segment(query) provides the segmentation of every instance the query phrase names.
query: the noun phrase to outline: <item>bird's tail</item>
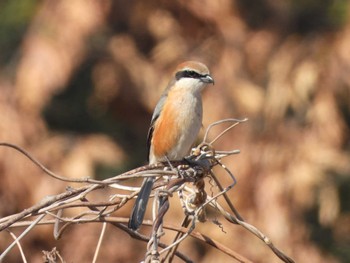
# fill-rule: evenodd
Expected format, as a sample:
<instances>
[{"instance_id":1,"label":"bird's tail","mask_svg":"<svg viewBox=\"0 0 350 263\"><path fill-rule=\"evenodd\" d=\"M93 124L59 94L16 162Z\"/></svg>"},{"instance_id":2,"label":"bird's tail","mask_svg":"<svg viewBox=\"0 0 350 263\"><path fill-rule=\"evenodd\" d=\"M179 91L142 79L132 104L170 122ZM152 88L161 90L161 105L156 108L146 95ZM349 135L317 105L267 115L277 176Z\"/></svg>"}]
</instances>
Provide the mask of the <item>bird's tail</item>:
<instances>
[{"instance_id":1,"label":"bird's tail","mask_svg":"<svg viewBox=\"0 0 350 263\"><path fill-rule=\"evenodd\" d=\"M147 206L148 201L152 190L155 179L154 177L149 177L145 179L144 180L141 189L138 195L132 210L132 212L129 220L128 227L133 230L137 230L139 228L143 221Z\"/></svg>"}]
</instances>

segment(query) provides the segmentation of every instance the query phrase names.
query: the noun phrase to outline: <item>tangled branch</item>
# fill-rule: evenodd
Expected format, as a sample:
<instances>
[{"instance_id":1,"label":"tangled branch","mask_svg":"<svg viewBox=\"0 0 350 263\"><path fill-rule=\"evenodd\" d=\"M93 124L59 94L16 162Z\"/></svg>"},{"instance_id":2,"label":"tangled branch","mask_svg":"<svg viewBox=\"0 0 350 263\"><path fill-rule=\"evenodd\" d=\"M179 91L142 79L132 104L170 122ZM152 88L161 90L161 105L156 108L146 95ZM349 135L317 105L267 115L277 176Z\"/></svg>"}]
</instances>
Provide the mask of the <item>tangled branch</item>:
<instances>
[{"instance_id":1,"label":"tangled branch","mask_svg":"<svg viewBox=\"0 0 350 263\"><path fill-rule=\"evenodd\" d=\"M146 165L104 180L96 180L88 178L78 179L70 179L53 173L23 149L15 145L7 143L0 143L0 146L5 146L16 150L23 154L48 175L61 181L85 184L78 188L68 187L65 192L52 196L46 197L37 204L18 213L0 219L0 232L5 230L9 231L14 228L25 228L21 235L17 237L0 256L0 262L4 259L11 249L16 245L20 247L20 240L29 233L35 227L45 224L53 225L53 234L56 239L60 238L72 224L102 223L103 227L95 253L93 263L97 259L107 223L127 233L134 238L148 243L145 262L171 262L175 256L186 262L192 262L187 256L178 251L179 244L188 237L192 237L208 244L228 255L238 262L251 262L238 253L203 234L196 231L197 223L207 221L205 210L209 206L216 210L229 222L244 228L259 238L284 262L295 262L274 246L270 239L254 226L243 220L226 193L236 185L236 179L227 167L222 163L222 159L239 153L239 150L227 151L217 151L213 146L224 134L240 123L247 120L227 119L212 124L208 127L203 140L192 152L190 156L181 161L170 161L170 168L168 163L161 163L154 165ZM138 195L140 188L128 186L127 181L133 178L147 177L152 176L157 179L151 196L153 200L153 213L152 220L144 220L143 225L153 226L150 238L138 232L133 231L127 227L128 218L118 216L118 210ZM178 195L184 212L184 218L181 226L172 226L162 221L169 209L169 199L176 194ZM117 193L103 201L94 201L93 192L105 187L116 189ZM231 183L224 187L213 171L216 166L220 167L229 176ZM230 125L211 141L207 142L209 133L214 126L228 123ZM161 237L168 231L173 231L177 233L171 244L165 244L161 242ZM210 195L205 191L205 182L208 177L214 183L218 190ZM66 210L80 207L79 212L69 217L64 216ZM231 211L226 211L218 201L219 196L223 198ZM63 260L56 250L45 255L56 255Z\"/></svg>"}]
</instances>

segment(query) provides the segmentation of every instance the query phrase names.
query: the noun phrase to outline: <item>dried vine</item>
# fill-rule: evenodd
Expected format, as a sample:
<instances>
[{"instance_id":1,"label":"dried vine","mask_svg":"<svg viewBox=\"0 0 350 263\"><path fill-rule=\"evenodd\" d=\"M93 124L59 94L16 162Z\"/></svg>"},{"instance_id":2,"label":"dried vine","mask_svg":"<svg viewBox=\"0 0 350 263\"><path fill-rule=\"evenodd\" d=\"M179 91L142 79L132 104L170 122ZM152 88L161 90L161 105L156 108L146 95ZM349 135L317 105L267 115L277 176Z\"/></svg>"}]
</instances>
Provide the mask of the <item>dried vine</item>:
<instances>
[{"instance_id":1,"label":"dried vine","mask_svg":"<svg viewBox=\"0 0 350 263\"><path fill-rule=\"evenodd\" d=\"M237 211L226 193L235 186L236 181L229 169L225 167L221 160L239 152L238 150L228 151L218 151L213 147L214 143L228 131L245 120L227 119L212 124L208 128L202 143L192 150L191 154L186 160L170 162L172 167L168 167L168 163L160 163L156 165L146 165L104 180L96 180L88 178L78 179L70 179L53 173L23 149L9 143L0 143L0 146L10 147L22 153L47 174L57 180L85 184L78 188L67 188L65 192L49 197L45 197L42 201L23 211L0 219L0 233L5 235L5 230L10 231L14 228L24 228L22 234L15 239L0 256L0 261L4 260L9 251L15 246L20 247L20 242L23 237L29 234L32 229L40 225L47 224L53 225L53 235L58 240L72 224L101 223L103 227L94 256L93 263L97 260L101 243L104 237L106 224L109 224L127 233L134 238L148 243L145 262L172 262L175 256L186 262L191 262L190 258L179 251L178 246L188 236L202 241L228 255L238 262L251 262L245 257L205 235L196 231L196 224L206 221L205 209L210 206L220 213L229 222L242 227L252 233L260 239L284 262L295 262L274 246L270 239L255 227L244 220ZM133 231L127 227L128 218L118 216L118 210L137 196L140 189L136 187L127 186L127 180L133 178L151 176L157 177L157 181L153 189L153 220L144 220L143 225L153 226L150 238L138 232ZM184 219L181 226L173 226L167 223L163 219L169 209L169 199L178 194L184 213ZM116 193L104 201L93 201L92 192L105 187L115 188ZM231 184L224 187L212 169L218 165L231 178ZM207 142L208 134L213 126L228 123L232 124L210 142ZM161 242L161 238L168 230L177 232L176 236L171 244L165 244ZM205 191L205 185L208 177L218 190L210 195ZM45 257L58 257L63 263L64 261L58 251L45 252ZM65 210L81 207L79 212L70 217L65 216ZM231 211L226 211L218 201L219 196L223 198ZM25 257L21 251L24 263Z\"/></svg>"}]
</instances>

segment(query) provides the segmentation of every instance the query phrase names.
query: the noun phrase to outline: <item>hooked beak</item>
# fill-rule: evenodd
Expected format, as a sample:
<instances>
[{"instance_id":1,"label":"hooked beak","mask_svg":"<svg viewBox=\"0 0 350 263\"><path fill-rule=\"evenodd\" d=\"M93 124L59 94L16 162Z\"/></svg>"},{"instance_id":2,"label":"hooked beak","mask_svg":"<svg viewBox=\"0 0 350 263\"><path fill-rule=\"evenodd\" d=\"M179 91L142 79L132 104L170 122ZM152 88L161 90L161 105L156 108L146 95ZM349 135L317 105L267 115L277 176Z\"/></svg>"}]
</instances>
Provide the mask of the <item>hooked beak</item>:
<instances>
[{"instance_id":1,"label":"hooked beak","mask_svg":"<svg viewBox=\"0 0 350 263\"><path fill-rule=\"evenodd\" d=\"M204 76L201 78L201 80L202 82L210 84L208 83L212 83L214 86L214 79L208 74Z\"/></svg>"}]
</instances>

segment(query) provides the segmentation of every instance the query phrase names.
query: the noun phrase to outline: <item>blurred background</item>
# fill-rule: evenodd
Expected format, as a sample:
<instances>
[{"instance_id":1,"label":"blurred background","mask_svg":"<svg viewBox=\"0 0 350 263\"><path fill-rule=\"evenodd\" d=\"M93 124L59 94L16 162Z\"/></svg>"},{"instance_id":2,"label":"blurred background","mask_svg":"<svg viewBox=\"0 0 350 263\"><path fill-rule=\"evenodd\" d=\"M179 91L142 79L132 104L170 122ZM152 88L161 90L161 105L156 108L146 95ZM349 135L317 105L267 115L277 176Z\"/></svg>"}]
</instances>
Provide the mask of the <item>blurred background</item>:
<instances>
[{"instance_id":1,"label":"blurred background","mask_svg":"<svg viewBox=\"0 0 350 263\"><path fill-rule=\"evenodd\" d=\"M216 144L217 149L241 149L241 154L227 159L225 163L235 175L238 183L230 193L231 199L245 219L269 236L275 245L298 262L350 262L350 24L349 1L345 0L245 0L113 1L82 0L68 1L4 0L0 3L0 140L16 144L27 150L54 172L70 177L92 176L101 179L144 164L146 159L146 136L153 109L175 66L185 60L198 60L208 64L216 85L208 87L204 93L204 129L212 122L225 118L249 118L248 122L238 126ZM44 196L65 191L66 183L58 182L45 175L24 157L10 149L0 148L0 217L13 214L39 202ZM67 262L91 262L101 227L97 224L72 226L58 242L52 236L52 226L38 227L21 241L29 262L41 262L42 251L56 247ZM217 218L224 225L224 231L209 221L200 227L201 231L255 262L281 262L260 240L238 227L226 224L222 218ZM110 227L100 254L100 262L135 262L143 259L146 244L132 239L120 230ZM230 259L222 253L190 238L179 249L197 262L226 262ZM0 251L4 250L12 241L8 233L0 233ZM7 258L8 262L20 262L19 252L16 247ZM172 215L181 217L182 211L180 205L172 207ZM223 181L229 183L224 172L217 170ZM118 215L128 217L129 211L125 210Z\"/></svg>"}]
</instances>

